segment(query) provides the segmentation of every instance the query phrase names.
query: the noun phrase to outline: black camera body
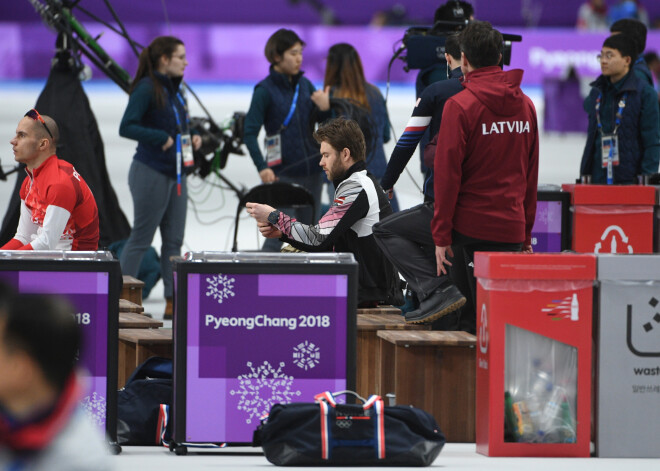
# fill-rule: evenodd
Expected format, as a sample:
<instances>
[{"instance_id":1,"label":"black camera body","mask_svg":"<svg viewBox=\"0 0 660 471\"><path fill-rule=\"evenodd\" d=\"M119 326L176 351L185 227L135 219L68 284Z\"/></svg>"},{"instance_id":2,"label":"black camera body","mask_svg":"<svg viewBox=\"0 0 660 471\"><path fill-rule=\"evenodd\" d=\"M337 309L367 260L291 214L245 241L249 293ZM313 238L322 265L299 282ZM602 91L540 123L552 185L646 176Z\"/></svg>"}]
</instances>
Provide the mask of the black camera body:
<instances>
[{"instance_id":1,"label":"black camera body","mask_svg":"<svg viewBox=\"0 0 660 471\"><path fill-rule=\"evenodd\" d=\"M402 40L403 46L407 51L406 56L401 57L406 63L405 70L418 69L425 69L434 65L446 63L445 58L445 41L449 35L459 32L468 25L470 21L439 21L431 27L411 27L406 31ZM501 65L510 65L512 42L522 42L522 35L502 34L504 40Z\"/></svg>"}]
</instances>

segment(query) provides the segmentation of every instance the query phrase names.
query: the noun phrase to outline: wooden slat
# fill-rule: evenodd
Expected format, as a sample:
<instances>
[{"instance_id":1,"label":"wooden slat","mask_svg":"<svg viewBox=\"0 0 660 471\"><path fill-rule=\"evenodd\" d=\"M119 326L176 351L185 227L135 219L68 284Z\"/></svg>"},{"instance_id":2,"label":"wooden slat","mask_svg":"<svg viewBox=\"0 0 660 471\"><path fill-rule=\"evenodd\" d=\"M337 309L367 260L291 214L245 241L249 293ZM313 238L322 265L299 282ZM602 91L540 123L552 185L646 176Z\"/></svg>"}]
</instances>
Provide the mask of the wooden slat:
<instances>
[{"instance_id":1,"label":"wooden slat","mask_svg":"<svg viewBox=\"0 0 660 471\"><path fill-rule=\"evenodd\" d=\"M122 278L123 283L120 298L125 299L138 305L142 305L142 293L144 285L144 282L138 279L128 275L123 275Z\"/></svg>"},{"instance_id":2,"label":"wooden slat","mask_svg":"<svg viewBox=\"0 0 660 471\"><path fill-rule=\"evenodd\" d=\"M141 305L137 304L126 299L119 299L119 312L126 312L143 313L144 309Z\"/></svg>"},{"instance_id":3,"label":"wooden slat","mask_svg":"<svg viewBox=\"0 0 660 471\"><path fill-rule=\"evenodd\" d=\"M145 329L148 328L159 328L163 326L163 322L153 319L141 314L129 312L120 312L118 325L120 329L131 328Z\"/></svg>"},{"instance_id":4,"label":"wooden slat","mask_svg":"<svg viewBox=\"0 0 660 471\"><path fill-rule=\"evenodd\" d=\"M463 331L414 331L378 330L377 335L381 338L396 345L411 346L472 346L476 345L476 336Z\"/></svg>"},{"instance_id":5,"label":"wooden slat","mask_svg":"<svg viewBox=\"0 0 660 471\"><path fill-rule=\"evenodd\" d=\"M373 308L357 308L357 314L372 314L376 315L391 314L401 315L401 311L400 309L390 305L383 305Z\"/></svg>"},{"instance_id":6,"label":"wooden slat","mask_svg":"<svg viewBox=\"0 0 660 471\"><path fill-rule=\"evenodd\" d=\"M130 342L139 345L164 344L172 343L172 329L119 329L118 334L120 341Z\"/></svg>"},{"instance_id":7,"label":"wooden slat","mask_svg":"<svg viewBox=\"0 0 660 471\"><path fill-rule=\"evenodd\" d=\"M431 326L423 324L407 324L404 319L404 317L398 314L357 314L357 327L358 331L365 330L370 330L374 331L387 329L402 330L429 330Z\"/></svg>"}]
</instances>

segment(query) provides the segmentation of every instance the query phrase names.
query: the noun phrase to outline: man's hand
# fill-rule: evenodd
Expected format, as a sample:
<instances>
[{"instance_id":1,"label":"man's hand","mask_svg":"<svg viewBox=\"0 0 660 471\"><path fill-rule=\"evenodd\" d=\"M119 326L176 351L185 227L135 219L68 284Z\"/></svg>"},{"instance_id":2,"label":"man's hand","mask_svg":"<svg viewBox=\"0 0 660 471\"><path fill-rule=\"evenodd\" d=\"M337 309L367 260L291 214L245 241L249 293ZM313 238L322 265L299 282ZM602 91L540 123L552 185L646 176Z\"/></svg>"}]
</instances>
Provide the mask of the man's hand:
<instances>
[{"instance_id":1,"label":"man's hand","mask_svg":"<svg viewBox=\"0 0 660 471\"><path fill-rule=\"evenodd\" d=\"M202 144L202 139L200 135L196 134L194 135L192 135L192 145L194 150L199 150Z\"/></svg>"},{"instance_id":2,"label":"man's hand","mask_svg":"<svg viewBox=\"0 0 660 471\"><path fill-rule=\"evenodd\" d=\"M524 245L522 251L524 253L532 254L533 253L533 249L531 245Z\"/></svg>"},{"instance_id":3,"label":"man's hand","mask_svg":"<svg viewBox=\"0 0 660 471\"><path fill-rule=\"evenodd\" d=\"M269 168L265 168L259 172L259 175L262 181L262 183L269 183L273 182L277 180L277 178L273 170Z\"/></svg>"},{"instance_id":4,"label":"man's hand","mask_svg":"<svg viewBox=\"0 0 660 471\"><path fill-rule=\"evenodd\" d=\"M453 258L454 255L451 246L445 246L441 247L437 245L435 249L437 268L437 276L447 275L447 271L444 265L452 266L452 263L447 259L447 255L448 256Z\"/></svg>"},{"instance_id":5,"label":"man's hand","mask_svg":"<svg viewBox=\"0 0 660 471\"><path fill-rule=\"evenodd\" d=\"M259 223L268 223L267 219L269 214L276 209L268 205L256 203L248 202L246 204L246 208L249 215L255 219Z\"/></svg>"},{"instance_id":6,"label":"man's hand","mask_svg":"<svg viewBox=\"0 0 660 471\"><path fill-rule=\"evenodd\" d=\"M264 223L258 222L258 228L261 234L266 238L278 238L282 237L282 232L270 223Z\"/></svg>"}]
</instances>

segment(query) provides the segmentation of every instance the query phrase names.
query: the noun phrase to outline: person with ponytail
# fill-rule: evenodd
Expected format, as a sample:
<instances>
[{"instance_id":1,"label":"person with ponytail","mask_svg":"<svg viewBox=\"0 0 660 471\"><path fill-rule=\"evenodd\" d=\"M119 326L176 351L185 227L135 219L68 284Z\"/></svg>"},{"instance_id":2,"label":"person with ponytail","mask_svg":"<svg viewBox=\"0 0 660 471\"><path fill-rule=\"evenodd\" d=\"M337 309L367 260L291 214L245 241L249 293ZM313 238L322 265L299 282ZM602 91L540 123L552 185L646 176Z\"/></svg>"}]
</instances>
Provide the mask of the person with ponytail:
<instances>
[{"instance_id":1,"label":"person with ponytail","mask_svg":"<svg viewBox=\"0 0 660 471\"><path fill-rule=\"evenodd\" d=\"M160 258L166 303L165 318L171 318L173 290L171 256L179 256L183 241L187 207L186 174L193 169L193 149L197 150L201 145L201 137L190 130L190 126L187 104L180 89L185 68L188 64L184 44L180 39L170 36L156 37L140 55L138 69L131 87L129 101L120 125L119 135L138 142L129 173L129 185L134 205L134 218L132 230L120 257L122 274L136 277L144 254L151 245L156 229L160 228L162 242Z\"/></svg>"},{"instance_id":2,"label":"person with ponytail","mask_svg":"<svg viewBox=\"0 0 660 471\"><path fill-rule=\"evenodd\" d=\"M334 101L333 112L355 120L359 123L367 142L367 169L378 181L383 177L387 164L384 149L384 143L390 141L389 117L384 99L377 87L367 82L365 78L361 59L357 51L352 45L345 43L339 43L334 45L329 49L327 58L323 91L317 91L312 95L312 99L321 110L328 110L330 106L330 98L339 99ZM398 203L394 195L390 202L394 210L398 211ZM329 194L333 193L332 189Z\"/></svg>"}]
</instances>

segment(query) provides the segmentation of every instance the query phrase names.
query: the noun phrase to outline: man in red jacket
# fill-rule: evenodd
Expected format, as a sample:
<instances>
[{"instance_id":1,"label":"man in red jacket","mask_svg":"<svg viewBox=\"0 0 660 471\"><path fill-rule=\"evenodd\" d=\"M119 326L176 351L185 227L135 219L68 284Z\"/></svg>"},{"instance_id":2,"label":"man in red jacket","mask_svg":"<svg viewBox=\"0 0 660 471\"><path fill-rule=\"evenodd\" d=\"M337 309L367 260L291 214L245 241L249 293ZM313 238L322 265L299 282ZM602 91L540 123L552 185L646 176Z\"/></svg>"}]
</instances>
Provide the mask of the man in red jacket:
<instances>
[{"instance_id":1,"label":"man in red jacket","mask_svg":"<svg viewBox=\"0 0 660 471\"><path fill-rule=\"evenodd\" d=\"M60 131L54 120L48 116L41 116L35 109L29 110L18 124L15 137L10 141L16 162L25 164L27 175L20 189L21 206L19 222L16 234L10 241L0 248L2 250L97 250L99 235L99 222L97 206L93 195L86 183L71 164L58 158L55 154Z\"/></svg>"},{"instance_id":2,"label":"man in red jacket","mask_svg":"<svg viewBox=\"0 0 660 471\"><path fill-rule=\"evenodd\" d=\"M468 287L470 292L465 294L471 303L461 313L461 327L474 331L476 295L476 281L473 274L473 256L476 251L522 251L531 253L531 230L535 219L537 190L539 141L536 112L532 102L521 90L522 70L503 71L500 67L503 40L502 35L487 22L474 22L464 29L460 36L464 90L447 100L439 133L434 165L435 208L431 228L436 248L437 276L446 277L453 246L462 246L465 254L464 267L455 267L452 274L458 285ZM420 311L405 320L409 322L427 322L454 311L465 303L462 294L448 279L420 305Z\"/></svg>"}]
</instances>

